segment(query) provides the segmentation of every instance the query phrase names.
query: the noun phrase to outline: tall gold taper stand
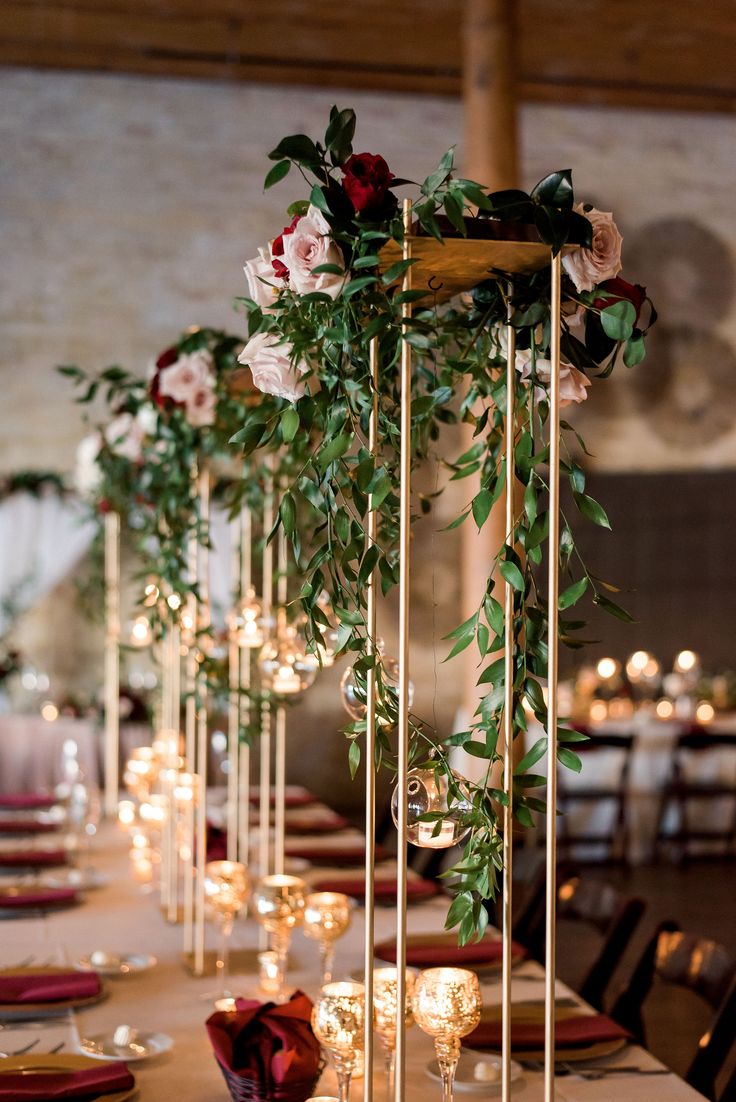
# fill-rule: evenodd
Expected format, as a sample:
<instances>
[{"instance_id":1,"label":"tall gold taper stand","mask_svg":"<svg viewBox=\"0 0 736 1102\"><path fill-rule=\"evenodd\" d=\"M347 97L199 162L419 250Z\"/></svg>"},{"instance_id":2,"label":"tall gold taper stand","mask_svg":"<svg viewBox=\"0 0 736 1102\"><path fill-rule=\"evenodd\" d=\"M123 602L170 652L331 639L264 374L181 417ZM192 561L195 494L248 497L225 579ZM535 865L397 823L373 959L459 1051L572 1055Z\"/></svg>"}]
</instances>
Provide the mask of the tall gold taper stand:
<instances>
[{"instance_id":1,"label":"tall gold taper stand","mask_svg":"<svg viewBox=\"0 0 736 1102\"><path fill-rule=\"evenodd\" d=\"M117 815L119 791L119 656L120 630L120 515L115 512L105 514L104 525L105 618L106 622L104 672L104 770L105 776L104 805L106 816L112 817Z\"/></svg>"}]
</instances>

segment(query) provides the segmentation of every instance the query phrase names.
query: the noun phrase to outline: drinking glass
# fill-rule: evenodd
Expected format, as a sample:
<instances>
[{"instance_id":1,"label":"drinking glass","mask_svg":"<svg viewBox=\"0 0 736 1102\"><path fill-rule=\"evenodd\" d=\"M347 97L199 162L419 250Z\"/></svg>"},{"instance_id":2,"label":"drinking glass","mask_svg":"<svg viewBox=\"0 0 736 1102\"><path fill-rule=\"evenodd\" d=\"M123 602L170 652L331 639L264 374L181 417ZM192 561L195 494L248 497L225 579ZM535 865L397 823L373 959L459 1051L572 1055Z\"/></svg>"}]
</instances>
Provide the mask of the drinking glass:
<instances>
[{"instance_id":1,"label":"drinking glass","mask_svg":"<svg viewBox=\"0 0 736 1102\"><path fill-rule=\"evenodd\" d=\"M322 973L322 985L331 982L334 962L335 943L350 927L352 904L350 898L346 894L335 892L318 892L306 896L303 922L305 936L318 941Z\"/></svg>"},{"instance_id":2,"label":"drinking glass","mask_svg":"<svg viewBox=\"0 0 736 1102\"><path fill-rule=\"evenodd\" d=\"M230 993L227 989L229 974L229 956L230 940L235 918L247 901L250 891L250 881L247 870L242 863L224 860L208 862L205 866L204 875L204 888L206 898L220 930L221 940L216 962L218 981L217 1000L229 997Z\"/></svg>"},{"instance_id":3,"label":"drinking glass","mask_svg":"<svg viewBox=\"0 0 736 1102\"><path fill-rule=\"evenodd\" d=\"M270 935L271 948L276 952L278 965L278 990L277 1001L281 1002L285 1000L284 987L288 953L293 929L302 922L305 902L305 885L303 880L293 876L281 874L273 874L262 878L257 882L253 895L253 911L258 922Z\"/></svg>"},{"instance_id":4,"label":"drinking glass","mask_svg":"<svg viewBox=\"0 0 736 1102\"><path fill-rule=\"evenodd\" d=\"M412 1005L415 1019L420 1028L434 1039L436 1055L443 1083L443 1102L452 1102L454 1078L460 1052L460 1039L474 1030L479 1023L482 1005L478 977L474 972L462 968L441 967L428 969L420 973L416 981Z\"/></svg>"},{"instance_id":5,"label":"drinking glass","mask_svg":"<svg viewBox=\"0 0 736 1102\"><path fill-rule=\"evenodd\" d=\"M312 1012L312 1027L315 1035L323 1047L331 1056L337 1074L339 1102L348 1102L351 1077L356 1064L356 1056L364 1047L365 990L362 984L349 981L341 981L323 985Z\"/></svg>"}]
</instances>

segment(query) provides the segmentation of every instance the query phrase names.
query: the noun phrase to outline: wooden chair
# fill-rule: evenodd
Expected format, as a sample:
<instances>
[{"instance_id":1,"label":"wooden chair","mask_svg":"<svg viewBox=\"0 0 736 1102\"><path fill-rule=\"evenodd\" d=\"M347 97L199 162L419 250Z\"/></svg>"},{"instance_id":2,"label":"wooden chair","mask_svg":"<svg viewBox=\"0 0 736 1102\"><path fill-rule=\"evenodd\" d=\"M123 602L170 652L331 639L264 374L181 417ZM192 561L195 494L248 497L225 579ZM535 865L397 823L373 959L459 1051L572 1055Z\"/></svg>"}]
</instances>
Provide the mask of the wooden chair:
<instances>
[{"instance_id":1,"label":"wooden chair","mask_svg":"<svg viewBox=\"0 0 736 1102\"><path fill-rule=\"evenodd\" d=\"M656 981L688 989L701 997L715 1013L709 1027L700 1040L685 1077L687 1082L711 1100L715 1099L715 1082L736 1037L736 962L722 945L714 941L681 931L675 922L667 921L662 923L645 949L625 991L617 998L610 1015L631 1032L641 1044L646 1045L642 1006Z\"/></svg>"},{"instance_id":2,"label":"wooden chair","mask_svg":"<svg viewBox=\"0 0 736 1102\"><path fill-rule=\"evenodd\" d=\"M690 855L687 847L691 841L723 841L727 852L733 849L736 839L736 784L732 781L687 779L687 766L697 757L711 752L725 749L736 753L736 734L709 730L699 727L693 727L677 739L672 759L671 775L661 795L655 839L655 857L660 857L666 844L675 845L678 863L683 863ZM730 799L733 803L733 813L727 825L720 829L708 829L690 825L688 818L689 802L710 801L715 799ZM665 834L664 825L667 812L672 803L678 809L678 829L673 833Z\"/></svg>"},{"instance_id":3,"label":"wooden chair","mask_svg":"<svg viewBox=\"0 0 736 1102\"><path fill-rule=\"evenodd\" d=\"M607 846L608 852L605 860L609 863L628 863L628 796L631 754L633 749L635 736L631 734L595 734L587 741L574 744L574 750L585 758L589 758L603 751L620 751L620 764L613 784L598 785L594 783L573 786L565 783L565 770L560 771L558 783L558 807L562 814L559 821L557 847L561 856L569 856L576 846ZM572 805L582 803L591 807L601 803L612 803L614 811L614 824L612 830L606 833L587 832L571 834L566 816ZM585 760L583 766L583 776L586 769Z\"/></svg>"},{"instance_id":4,"label":"wooden chair","mask_svg":"<svg viewBox=\"0 0 736 1102\"><path fill-rule=\"evenodd\" d=\"M559 883L557 895L558 901L557 914L559 920L584 923L596 930L603 940L578 987L579 994L595 1008L602 1011L606 990L646 909L643 899L624 896L611 885L573 875ZM538 960L544 957L545 920L543 906L531 933L529 947Z\"/></svg>"}]
</instances>

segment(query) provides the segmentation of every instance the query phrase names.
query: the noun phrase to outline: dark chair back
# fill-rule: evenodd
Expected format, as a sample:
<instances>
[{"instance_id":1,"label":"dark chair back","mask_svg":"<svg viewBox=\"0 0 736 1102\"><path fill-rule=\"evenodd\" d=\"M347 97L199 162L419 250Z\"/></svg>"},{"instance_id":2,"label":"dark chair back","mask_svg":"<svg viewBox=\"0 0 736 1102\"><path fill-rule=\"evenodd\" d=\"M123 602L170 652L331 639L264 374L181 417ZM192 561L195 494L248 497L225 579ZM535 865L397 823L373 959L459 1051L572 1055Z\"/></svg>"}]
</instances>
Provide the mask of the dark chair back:
<instances>
[{"instance_id":1,"label":"dark chair back","mask_svg":"<svg viewBox=\"0 0 736 1102\"><path fill-rule=\"evenodd\" d=\"M588 740L573 744L575 752L587 757L606 751L616 750L620 752L620 766L614 783L596 784L594 780L589 783L566 785L564 771L560 773L558 784L559 807L562 815L558 832L558 852L567 854L577 845L606 845L610 860L616 860L618 856L626 864L628 853L628 797L631 758L635 740L635 734L603 733L594 733ZM591 805L606 802L613 805L615 817L614 829L603 834L580 832L572 834L569 829L565 815L571 805L585 803Z\"/></svg>"},{"instance_id":2,"label":"dark chair back","mask_svg":"<svg viewBox=\"0 0 736 1102\"><path fill-rule=\"evenodd\" d=\"M681 931L675 922L668 921L661 924L646 948L631 977L628 987L618 998L611 1011L611 1016L631 1031L642 1044L646 1043L642 1007L656 980L689 989L703 999L716 1012L709 1028L701 1039L686 1076L688 1083L711 1099L715 1099L715 1081L736 1036L736 962L722 945L714 941Z\"/></svg>"}]
</instances>

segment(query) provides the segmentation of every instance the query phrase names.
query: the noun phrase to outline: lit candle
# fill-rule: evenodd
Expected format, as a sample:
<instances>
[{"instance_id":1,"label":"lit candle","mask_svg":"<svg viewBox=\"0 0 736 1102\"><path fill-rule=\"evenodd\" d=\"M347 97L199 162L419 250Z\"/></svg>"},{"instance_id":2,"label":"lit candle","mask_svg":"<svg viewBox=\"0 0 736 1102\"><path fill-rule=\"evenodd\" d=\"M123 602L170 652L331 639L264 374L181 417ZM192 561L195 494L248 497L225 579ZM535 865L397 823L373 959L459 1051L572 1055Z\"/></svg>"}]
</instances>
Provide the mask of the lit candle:
<instances>
[{"instance_id":1,"label":"lit candle","mask_svg":"<svg viewBox=\"0 0 736 1102\"><path fill-rule=\"evenodd\" d=\"M267 950L258 954L260 988L264 993L271 994L279 993L281 981L278 954L272 950Z\"/></svg>"},{"instance_id":2,"label":"lit candle","mask_svg":"<svg viewBox=\"0 0 736 1102\"><path fill-rule=\"evenodd\" d=\"M454 841L456 828L456 824L452 822L441 822L439 829L436 833L437 822L419 822L418 827L418 844L425 848L446 848Z\"/></svg>"}]
</instances>

